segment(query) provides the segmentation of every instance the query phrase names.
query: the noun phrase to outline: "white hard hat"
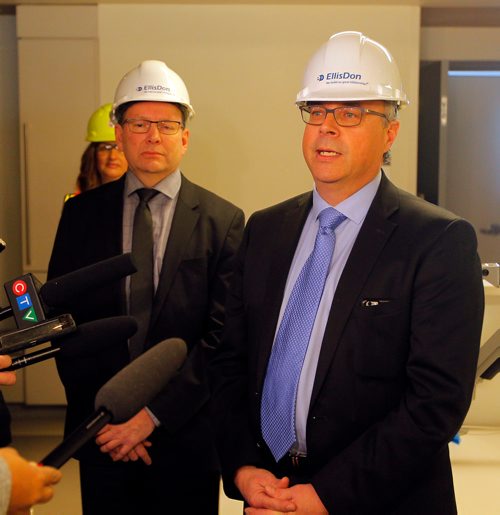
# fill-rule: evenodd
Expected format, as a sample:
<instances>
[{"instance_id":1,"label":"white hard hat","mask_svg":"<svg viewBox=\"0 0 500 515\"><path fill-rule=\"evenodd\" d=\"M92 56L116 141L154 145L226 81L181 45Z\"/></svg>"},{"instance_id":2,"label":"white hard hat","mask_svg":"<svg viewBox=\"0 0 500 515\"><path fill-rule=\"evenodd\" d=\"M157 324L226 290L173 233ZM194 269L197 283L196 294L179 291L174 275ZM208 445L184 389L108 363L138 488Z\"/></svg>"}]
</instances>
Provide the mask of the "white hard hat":
<instances>
[{"instance_id":1,"label":"white hard hat","mask_svg":"<svg viewBox=\"0 0 500 515\"><path fill-rule=\"evenodd\" d=\"M398 67L393 57L385 47L359 32L347 31L332 35L329 39L313 56L309 62L304 75L303 88L297 95L296 104L301 105L313 101L349 101L374 100L395 101L401 107L409 103L403 88Z\"/></svg>"},{"instance_id":2,"label":"white hard hat","mask_svg":"<svg viewBox=\"0 0 500 515\"><path fill-rule=\"evenodd\" d=\"M194 110L190 103L189 95L186 87L183 81L179 75L168 67L164 62L156 60L147 60L142 62L136 67L128 72L121 80L116 90L113 107L113 120L116 124L115 112L120 105L130 102L155 101L181 104L187 108L189 118L194 115Z\"/></svg>"}]
</instances>

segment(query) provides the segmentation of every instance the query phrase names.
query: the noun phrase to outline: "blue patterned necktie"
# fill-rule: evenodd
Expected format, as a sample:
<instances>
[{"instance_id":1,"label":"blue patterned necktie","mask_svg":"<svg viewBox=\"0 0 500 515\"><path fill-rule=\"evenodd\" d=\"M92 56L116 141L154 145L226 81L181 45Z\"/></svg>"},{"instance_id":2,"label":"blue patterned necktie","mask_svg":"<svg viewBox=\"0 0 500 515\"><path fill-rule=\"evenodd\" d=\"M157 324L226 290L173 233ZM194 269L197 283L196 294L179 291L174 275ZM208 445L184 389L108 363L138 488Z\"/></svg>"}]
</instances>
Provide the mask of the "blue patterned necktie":
<instances>
[{"instance_id":1,"label":"blue patterned necktie","mask_svg":"<svg viewBox=\"0 0 500 515\"><path fill-rule=\"evenodd\" d=\"M295 409L298 385L302 367L331 261L335 244L335 229L347 217L330 206L319 213L319 227L313 251L306 261L294 285L275 339L265 378L261 406L261 426L262 434L276 461L281 459L296 441L295 422Z\"/></svg>"}]
</instances>

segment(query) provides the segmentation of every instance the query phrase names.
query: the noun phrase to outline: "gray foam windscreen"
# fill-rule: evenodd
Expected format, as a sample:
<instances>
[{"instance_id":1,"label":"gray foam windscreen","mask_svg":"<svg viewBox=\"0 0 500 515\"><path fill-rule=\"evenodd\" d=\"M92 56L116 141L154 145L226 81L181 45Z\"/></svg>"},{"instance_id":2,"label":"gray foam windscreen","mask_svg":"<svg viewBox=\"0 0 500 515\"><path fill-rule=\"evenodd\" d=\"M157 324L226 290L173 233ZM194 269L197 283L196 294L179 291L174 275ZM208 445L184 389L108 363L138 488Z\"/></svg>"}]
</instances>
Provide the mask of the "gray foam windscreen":
<instances>
[{"instance_id":1,"label":"gray foam windscreen","mask_svg":"<svg viewBox=\"0 0 500 515\"><path fill-rule=\"evenodd\" d=\"M176 374L186 358L187 352L187 347L184 341L178 338L170 338L159 343L138 357L109 380L98 392L95 399L95 406L96 410L103 408L107 409L112 415L112 423L120 423L127 421L151 401L167 384Z\"/></svg>"}]
</instances>

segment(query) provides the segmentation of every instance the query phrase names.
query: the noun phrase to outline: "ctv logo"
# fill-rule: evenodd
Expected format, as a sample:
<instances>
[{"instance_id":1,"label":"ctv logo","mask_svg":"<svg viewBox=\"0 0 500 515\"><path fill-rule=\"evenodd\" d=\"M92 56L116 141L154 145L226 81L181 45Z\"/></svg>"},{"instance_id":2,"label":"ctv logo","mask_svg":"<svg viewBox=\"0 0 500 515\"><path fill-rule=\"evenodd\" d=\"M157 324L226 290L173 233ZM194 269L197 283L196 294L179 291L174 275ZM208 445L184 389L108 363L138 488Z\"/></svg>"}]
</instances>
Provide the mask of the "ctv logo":
<instances>
[{"instance_id":1,"label":"ctv logo","mask_svg":"<svg viewBox=\"0 0 500 515\"><path fill-rule=\"evenodd\" d=\"M17 327L21 329L27 328L46 320L44 309L39 297L38 292L41 285L37 278L30 273L27 273L3 284L7 295Z\"/></svg>"},{"instance_id":2,"label":"ctv logo","mask_svg":"<svg viewBox=\"0 0 500 515\"><path fill-rule=\"evenodd\" d=\"M30 294L26 292L28 292L28 285L23 279L19 279L14 281L11 287L12 292L14 293L17 304L18 309L21 315L23 320L29 323L37 323L38 319Z\"/></svg>"},{"instance_id":3,"label":"ctv logo","mask_svg":"<svg viewBox=\"0 0 500 515\"><path fill-rule=\"evenodd\" d=\"M13 293L17 296L21 295L27 292L28 287L25 281L21 280L17 280L12 284L12 289Z\"/></svg>"}]
</instances>

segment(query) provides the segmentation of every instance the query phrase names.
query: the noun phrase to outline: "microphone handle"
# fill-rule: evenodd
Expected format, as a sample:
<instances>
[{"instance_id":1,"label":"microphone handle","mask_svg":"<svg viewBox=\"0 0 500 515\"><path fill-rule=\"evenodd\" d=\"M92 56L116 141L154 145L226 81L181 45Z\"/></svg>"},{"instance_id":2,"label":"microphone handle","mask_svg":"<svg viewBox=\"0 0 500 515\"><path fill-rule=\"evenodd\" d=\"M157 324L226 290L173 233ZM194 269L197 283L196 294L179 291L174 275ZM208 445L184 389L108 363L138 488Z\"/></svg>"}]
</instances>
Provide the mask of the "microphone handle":
<instances>
[{"instance_id":1,"label":"microphone handle","mask_svg":"<svg viewBox=\"0 0 500 515\"><path fill-rule=\"evenodd\" d=\"M102 408L95 412L85 421L58 446L49 453L45 458L41 460L40 465L51 466L55 468L59 468L67 462L79 449L99 432L106 424L112 420L112 414L107 409Z\"/></svg>"},{"instance_id":2,"label":"microphone handle","mask_svg":"<svg viewBox=\"0 0 500 515\"><path fill-rule=\"evenodd\" d=\"M55 347L44 349L27 354L23 356L20 356L12 360L12 364L8 367L1 370L2 372L7 371L13 371L48 359L53 357L61 350L60 347Z\"/></svg>"},{"instance_id":3,"label":"microphone handle","mask_svg":"<svg viewBox=\"0 0 500 515\"><path fill-rule=\"evenodd\" d=\"M0 309L0 321L8 318L12 316L13 316L13 311L12 307L8 306L9 307L1 308Z\"/></svg>"}]
</instances>

